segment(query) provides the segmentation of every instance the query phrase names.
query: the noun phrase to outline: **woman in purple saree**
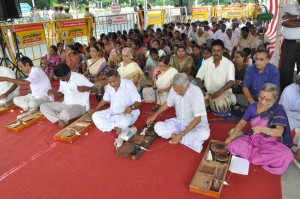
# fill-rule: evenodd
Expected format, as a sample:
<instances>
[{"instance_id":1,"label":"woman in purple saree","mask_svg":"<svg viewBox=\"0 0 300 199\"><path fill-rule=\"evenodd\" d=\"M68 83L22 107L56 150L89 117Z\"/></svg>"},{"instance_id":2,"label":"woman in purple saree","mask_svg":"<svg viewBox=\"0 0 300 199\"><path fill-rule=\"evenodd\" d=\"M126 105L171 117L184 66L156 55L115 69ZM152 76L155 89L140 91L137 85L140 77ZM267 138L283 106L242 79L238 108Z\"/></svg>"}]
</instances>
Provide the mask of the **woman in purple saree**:
<instances>
[{"instance_id":1,"label":"woman in purple saree","mask_svg":"<svg viewBox=\"0 0 300 199\"><path fill-rule=\"evenodd\" d=\"M278 97L279 93L277 86L268 82L261 88L257 103L250 104L243 117L234 129L233 133L224 142L229 145L227 147L231 154L247 159L253 164L262 166L262 168L273 174L283 174L291 162L294 158L293 154L290 148L293 146L292 138L286 113L282 105L275 103ZM237 135L250 120L252 128L249 134L236 138Z\"/></svg>"}]
</instances>

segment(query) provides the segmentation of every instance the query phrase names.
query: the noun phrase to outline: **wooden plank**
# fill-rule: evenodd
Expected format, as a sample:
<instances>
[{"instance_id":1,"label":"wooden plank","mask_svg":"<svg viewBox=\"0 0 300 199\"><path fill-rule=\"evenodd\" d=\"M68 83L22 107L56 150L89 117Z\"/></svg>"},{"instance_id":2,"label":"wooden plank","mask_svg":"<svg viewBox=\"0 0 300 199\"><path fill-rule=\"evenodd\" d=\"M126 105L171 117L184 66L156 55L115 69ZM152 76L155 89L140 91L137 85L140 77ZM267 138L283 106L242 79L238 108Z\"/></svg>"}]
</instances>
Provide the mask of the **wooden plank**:
<instances>
[{"instance_id":1,"label":"wooden plank","mask_svg":"<svg viewBox=\"0 0 300 199\"><path fill-rule=\"evenodd\" d=\"M4 114L5 113L10 112L10 111L15 109L18 107L12 102L14 101L10 101L4 104L0 105L0 115Z\"/></svg>"},{"instance_id":2,"label":"wooden plank","mask_svg":"<svg viewBox=\"0 0 300 199\"><path fill-rule=\"evenodd\" d=\"M27 127L45 118L43 114L37 109L37 110L32 111L31 114L28 115L22 118L16 120L4 126L6 129L11 131L18 132Z\"/></svg>"},{"instance_id":3,"label":"wooden plank","mask_svg":"<svg viewBox=\"0 0 300 199\"><path fill-rule=\"evenodd\" d=\"M85 133L94 126L94 124L89 113L86 113L74 122L63 129L57 133L53 136L54 140L58 140L67 142L71 143L76 139Z\"/></svg>"}]
</instances>

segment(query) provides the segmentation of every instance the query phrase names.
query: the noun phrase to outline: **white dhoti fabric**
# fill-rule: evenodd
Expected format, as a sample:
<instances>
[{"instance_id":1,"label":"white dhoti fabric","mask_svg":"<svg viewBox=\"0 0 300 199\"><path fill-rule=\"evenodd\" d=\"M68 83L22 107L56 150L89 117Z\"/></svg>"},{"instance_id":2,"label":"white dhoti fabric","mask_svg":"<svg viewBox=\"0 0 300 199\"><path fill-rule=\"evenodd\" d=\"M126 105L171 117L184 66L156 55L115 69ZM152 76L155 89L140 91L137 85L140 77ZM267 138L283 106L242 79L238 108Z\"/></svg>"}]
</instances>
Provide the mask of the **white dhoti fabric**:
<instances>
[{"instance_id":1,"label":"white dhoti fabric","mask_svg":"<svg viewBox=\"0 0 300 199\"><path fill-rule=\"evenodd\" d=\"M55 123L59 121L60 120L64 120L62 121L68 122L72 119L82 116L86 111L85 106L80 105L76 104L72 105L67 105L62 102L47 102L49 103L44 103L40 106L40 110L43 114L50 122Z\"/></svg>"},{"instance_id":2,"label":"white dhoti fabric","mask_svg":"<svg viewBox=\"0 0 300 199\"><path fill-rule=\"evenodd\" d=\"M123 129L127 129L130 125L134 124L135 122L138 118L139 114L132 114L128 115L120 114L114 114L110 109L106 109L106 110L95 112L92 116L93 121L95 125L99 130L103 132L107 132L112 131L115 127Z\"/></svg>"},{"instance_id":3,"label":"white dhoti fabric","mask_svg":"<svg viewBox=\"0 0 300 199\"><path fill-rule=\"evenodd\" d=\"M226 90L228 91L225 91L225 92L228 96L231 102L231 105L235 105L237 103L237 99L235 95L230 91Z\"/></svg>"},{"instance_id":4,"label":"white dhoti fabric","mask_svg":"<svg viewBox=\"0 0 300 199\"><path fill-rule=\"evenodd\" d=\"M180 142L182 144L186 146L199 153L202 151L204 141L208 139L210 134L210 131L208 126L206 125L198 124L195 128L190 131L185 135L183 137ZM172 119L168 119L164 122L157 122L154 127L156 133L163 138L168 139L170 138L172 134L178 134L184 130L185 130L188 125L189 124L183 124L179 119L175 118L170 118Z\"/></svg>"},{"instance_id":5,"label":"white dhoti fabric","mask_svg":"<svg viewBox=\"0 0 300 199\"><path fill-rule=\"evenodd\" d=\"M39 98L35 98L31 96L33 95L29 93L28 95L22 96L14 97L13 101L15 105L21 108L26 111L29 110L37 108L39 108L41 104L46 103L44 102L49 102L49 98L46 96L41 97Z\"/></svg>"},{"instance_id":6,"label":"white dhoti fabric","mask_svg":"<svg viewBox=\"0 0 300 199\"><path fill-rule=\"evenodd\" d=\"M19 95L20 94L17 94L13 92L14 93L9 94L7 98L5 99L0 100L0 105L1 105L13 100L15 97Z\"/></svg>"}]
</instances>

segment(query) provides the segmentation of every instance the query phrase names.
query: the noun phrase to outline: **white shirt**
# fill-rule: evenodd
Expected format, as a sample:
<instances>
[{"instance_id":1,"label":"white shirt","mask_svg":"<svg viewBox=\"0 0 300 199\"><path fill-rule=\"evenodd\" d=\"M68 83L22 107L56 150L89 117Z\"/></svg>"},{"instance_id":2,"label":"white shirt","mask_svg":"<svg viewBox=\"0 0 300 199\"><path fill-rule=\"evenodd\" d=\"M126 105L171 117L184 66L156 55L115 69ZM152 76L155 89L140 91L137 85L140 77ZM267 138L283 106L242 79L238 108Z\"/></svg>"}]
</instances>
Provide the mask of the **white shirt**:
<instances>
[{"instance_id":1,"label":"white shirt","mask_svg":"<svg viewBox=\"0 0 300 199\"><path fill-rule=\"evenodd\" d=\"M220 63L216 68L213 62L213 57L210 57L202 63L202 65L199 70L196 77L197 77L204 81L205 86L209 94L212 94L217 91L224 86L227 82L231 80L235 81L235 71L234 64L228 59L224 57L222 57L222 59ZM232 92L231 88L227 90Z\"/></svg>"},{"instance_id":2,"label":"white shirt","mask_svg":"<svg viewBox=\"0 0 300 199\"><path fill-rule=\"evenodd\" d=\"M160 57L164 55L166 55L165 51L161 49L159 49L158 52L158 56ZM150 51L149 49L146 53L146 57L149 57L150 53Z\"/></svg>"},{"instance_id":3,"label":"white shirt","mask_svg":"<svg viewBox=\"0 0 300 199\"><path fill-rule=\"evenodd\" d=\"M187 125L196 117L202 116L201 117L201 122L200 124L209 126L208 125L206 108L205 107L204 98L202 92L199 87L189 83L189 87L183 97L177 94L172 87L169 93L167 101L167 106L171 107L175 106L177 118L186 125Z\"/></svg>"},{"instance_id":4,"label":"white shirt","mask_svg":"<svg viewBox=\"0 0 300 199\"><path fill-rule=\"evenodd\" d=\"M193 30L190 30L188 34L188 38L192 41L193 39L193 41L197 41L197 31L194 32Z\"/></svg>"},{"instance_id":5,"label":"white shirt","mask_svg":"<svg viewBox=\"0 0 300 199\"><path fill-rule=\"evenodd\" d=\"M87 112L90 108L89 97L89 92L79 92L77 88L79 86L83 86L92 87L95 85L92 83L84 76L75 72L71 72L71 75L69 81L60 81L59 93L60 92L64 94L64 99L63 103L67 105L74 105L78 104L85 107L85 108Z\"/></svg>"},{"instance_id":6,"label":"white shirt","mask_svg":"<svg viewBox=\"0 0 300 199\"><path fill-rule=\"evenodd\" d=\"M214 40L221 39L226 35L226 31L222 32L222 30L220 29L217 31L216 31L213 37Z\"/></svg>"},{"instance_id":7,"label":"white shirt","mask_svg":"<svg viewBox=\"0 0 300 199\"><path fill-rule=\"evenodd\" d=\"M233 34L237 35L235 36L240 36L240 32L239 28L236 28L233 32Z\"/></svg>"},{"instance_id":8,"label":"white shirt","mask_svg":"<svg viewBox=\"0 0 300 199\"><path fill-rule=\"evenodd\" d=\"M211 30L206 31L209 33L211 39L212 37L213 39L214 34Z\"/></svg>"},{"instance_id":9,"label":"white shirt","mask_svg":"<svg viewBox=\"0 0 300 199\"><path fill-rule=\"evenodd\" d=\"M300 120L300 86L295 83L293 83L285 88L282 94L280 99L279 104L283 105L284 108L287 114L288 118L296 119Z\"/></svg>"},{"instance_id":10,"label":"white shirt","mask_svg":"<svg viewBox=\"0 0 300 199\"><path fill-rule=\"evenodd\" d=\"M238 37L234 34L232 34L231 39L229 38L227 34L225 34L221 40L224 42L225 49L226 48L231 52L234 46L235 41L237 38Z\"/></svg>"},{"instance_id":11,"label":"white shirt","mask_svg":"<svg viewBox=\"0 0 300 199\"><path fill-rule=\"evenodd\" d=\"M286 39L294 40L296 39L300 39L300 27L295 28L291 28L282 26L282 36ZM294 2L296 3L291 3L285 6L284 11L285 12L286 12L293 15L300 15L300 6L298 2Z\"/></svg>"},{"instance_id":12,"label":"white shirt","mask_svg":"<svg viewBox=\"0 0 300 199\"><path fill-rule=\"evenodd\" d=\"M32 68L27 79L26 80L30 82L31 93L33 98L37 98L48 97L50 101L52 101L54 100L53 96L48 96L48 94L47 94L49 89L52 89L50 81L48 77L42 69L36 67L32 67Z\"/></svg>"},{"instance_id":13,"label":"white shirt","mask_svg":"<svg viewBox=\"0 0 300 199\"><path fill-rule=\"evenodd\" d=\"M121 82L119 87L117 91L112 87L108 84L106 88L105 93L103 97L103 100L110 102L110 110L115 114L120 114L124 112L126 108L127 107L132 105L136 102L141 102L141 98L136 88L136 87L132 81L124 79L121 78ZM132 110L132 114L137 115L141 114L140 113L139 109Z\"/></svg>"},{"instance_id":14,"label":"white shirt","mask_svg":"<svg viewBox=\"0 0 300 199\"><path fill-rule=\"evenodd\" d=\"M15 79L15 74L10 68L4 67L0 67L0 76L2 77L6 77L10 78ZM14 83L12 83L5 81L4 82L0 82L0 95L4 94L6 92L10 89L13 84ZM12 94L19 95L19 91L20 87L18 86L12 93Z\"/></svg>"}]
</instances>

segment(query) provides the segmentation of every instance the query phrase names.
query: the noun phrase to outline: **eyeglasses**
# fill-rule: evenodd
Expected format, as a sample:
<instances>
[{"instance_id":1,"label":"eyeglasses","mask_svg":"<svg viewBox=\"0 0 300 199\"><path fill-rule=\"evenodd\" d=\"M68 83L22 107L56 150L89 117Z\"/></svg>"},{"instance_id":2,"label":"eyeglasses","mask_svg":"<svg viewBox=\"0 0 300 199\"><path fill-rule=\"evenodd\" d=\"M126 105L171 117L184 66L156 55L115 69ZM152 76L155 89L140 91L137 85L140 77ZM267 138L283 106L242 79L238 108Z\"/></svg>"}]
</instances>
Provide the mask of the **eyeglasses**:
<instances>
[{"instance_id":1,"label":"eyeglasses","mask_svg":"<svg viewBox=\"0 0 300 199\"><path fill-rule=\"evenodd\" d=\"M269 104L273 102L274 100L275 99L270 99L260 96L258 96L258 100L262 102L263 101L264 101Z\"/></svg>"}]
</instances>

